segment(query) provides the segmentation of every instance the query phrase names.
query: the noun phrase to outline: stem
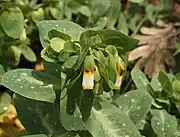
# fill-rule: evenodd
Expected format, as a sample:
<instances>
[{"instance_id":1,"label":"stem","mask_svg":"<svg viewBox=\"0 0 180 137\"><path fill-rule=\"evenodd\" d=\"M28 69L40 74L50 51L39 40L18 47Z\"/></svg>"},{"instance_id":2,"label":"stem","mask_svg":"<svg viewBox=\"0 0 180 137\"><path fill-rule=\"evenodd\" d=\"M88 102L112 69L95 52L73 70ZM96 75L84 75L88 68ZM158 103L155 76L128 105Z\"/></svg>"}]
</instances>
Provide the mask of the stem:
<instances>
[{"instance_id":1,"label":"stem","mask_svg":"<svg viewBox=\"0 0 180 137\"><path fill-rule=\"evenodd\" d=\"M61 91L62 87L60 86L60 90L55 90L56 95L56 99L54 103L58 111L59 114L60 112L60 99ZM60 76L60 84L61 86L61 71L59 72L60 74L59 78Z\"/></svg>"}]
</instances>

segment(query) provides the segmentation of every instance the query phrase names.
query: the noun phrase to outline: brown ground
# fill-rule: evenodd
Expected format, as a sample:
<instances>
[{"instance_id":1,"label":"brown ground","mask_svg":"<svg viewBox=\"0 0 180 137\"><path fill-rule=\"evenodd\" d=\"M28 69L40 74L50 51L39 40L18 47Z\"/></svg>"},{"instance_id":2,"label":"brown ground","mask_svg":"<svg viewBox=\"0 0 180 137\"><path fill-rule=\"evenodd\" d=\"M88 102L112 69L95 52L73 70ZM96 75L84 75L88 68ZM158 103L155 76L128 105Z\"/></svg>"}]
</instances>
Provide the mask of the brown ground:
<instances>
[{"instance_id":1,"label":"brown ground","mask_svg":"<svg viewBox=\"0 0 180 137\"><path fill-rule=\"evenodd\" d=\"M25 131L25 129L17 117L17 112L14 106L12 105L11 105L8 111L4 114L0 116L0 137L13 137L18 133Z\"/></svg>"}]
</instances>

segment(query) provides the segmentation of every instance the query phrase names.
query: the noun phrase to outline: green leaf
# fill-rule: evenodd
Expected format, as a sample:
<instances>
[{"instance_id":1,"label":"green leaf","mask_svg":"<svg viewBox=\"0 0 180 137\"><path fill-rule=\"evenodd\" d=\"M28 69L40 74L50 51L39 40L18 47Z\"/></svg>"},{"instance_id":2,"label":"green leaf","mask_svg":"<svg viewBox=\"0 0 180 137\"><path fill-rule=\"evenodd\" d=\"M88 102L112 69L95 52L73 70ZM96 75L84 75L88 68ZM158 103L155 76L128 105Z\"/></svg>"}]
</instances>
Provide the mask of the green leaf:
<instances>
[{"instance_id":1,"label":"green leaf","mask_svg":"<svg viewBox=\"0 0 180 137\"><path fill-rule=\"evenodd\" d=\"M180 81L178 80L174 80L172 84L172 86L174 90L175 91L180 93Z\"/></svg>"},{"instance_id":2,"label":"green leaf","mask_svg":"<svg viewBox=\"0 0 180 137\"><path fill-rule=\"evenodd\" d=\"M146 15L148 20L153 24L155 24L156 18L157 18L156 7L152 4L148 4L145 8Z\"/></svg>"},{"instance_id":3,"label":"green leaf","mask_svg":"<svg viewBox=\"0 0 180 137\"><path fill-rule=\"evenodd\" d=\"M97 61L97 66L99 70L100 75L102 76L105 81L103 83L107 85L108 89L109 90L113 89L114 85L113 86L110 82L108 73L104 64L103 65L104 61L103 63L97 58L94 59Z\"/></svg>"},{"instance_id":4,"label":"green leaf","mask_svg":"<svg viewBox=\"0 0 180 137\"><path fill-rule=\"evenodd\" d=\"M133 91L128 92L125 94L117 98L114 102L118 107L126 113L126 115L128 115L135 124L139 122L141 120L143 120L150 109L152 103L152 99L150 95L146 92L143 90L139 90L141 89Z\"/></svg>"},{"instance_id":5,"label":"green leaf","mask_svg":"<svg viewBox=\"0 0 180 137\"><path fill-rule=\"evenodd\" d=\"M30 47L26 46L22 47L21 48L21 52L25 58L26 59L29 61L34 62L37 60L36 54L34 52Z\"/></svg>"},{"instance_id":6,"label":"green leaf","mask_svg":"<svg viewBox=\"0 0 180 137\"><path fill-rule=\"evenodd\" d=\"M83 91L82 91L79 104L79 108L81 112L83 121L86 121L89 117L90 116L92 107L94 102L95 96L92 90L85 90Z\"/></svg>"},{"instance_id":7,"label":"green leaf","mask_svg":"<svg viewBox=\"0 0 180 137\"><path fill-rule=\"evenodd\" d=\"M43 61L44 69L44 73L45 73L52 76L59 78L62 78L60 79L59 80L61 84L60 83L61 91L64 87L64 86L66 78L66 74L62 73L61 70L61 66L58 64L53 63L49 62Z\"/></svg>"},{"instance_id":8,"label":"green leaf","mask_svg":"<svg viewBox=\"0 0 180 137\"><path fill-rule=\"evenodd\" d=\"M58 53L53 50L50 46L46 47L41 51L41 56L45 61L54 63L57 59L58 57Z\"/></svg>"},{"instance_id":9,"label":"green leaf","mask_svg":"<svg viewBox=\"0 0 180 137\"><path fill-rule=\"evenodd\" d=\"M2 77L5 72L3 65L0 64L0 84L1 86L2 78Z\"/></svg>"},{"instance_id":10,"label":"green leaf","mask_svg":"<svg viewBox=\"0 0 180 137\"><path fill-rule=\"evenodd\" d=\"M9 9L5 11L1 14L0 18L1 22L0 22L2 27L4 31L8 36L17 39L15 38L20 38L20 36L24 26L24 19L22 11L17 7L13 7L15 8L7 8Z\"/></svg>"},{"instance_id":11,"label":"green leaf","mask_svg":"<svg viewBox=\"0 0 180 137\"><path fill-rule=\"evenodd\" d=\"M73 68L73 67L77 61L78 60L78 56L76 55L72 56L71 56L64 62L63 67L68 68Z\"/></svg>"},{"instance_id":12,"label":"green leaf","mask_svg":"<svg viewBox=\"0 0 180 137\"><path fill-rule=\"evenodd\" d=\"M86 128L87 128L92 135L96 137L139 137L141 136L135 125L133 123L125 114L125 113L113 105L109 103L105 102L101 102L100 105L102 106L98 110L94 108L92 108L91 115L87 121L85 123Z\"/></svg>"},{"instance_id":13,"label":"green leaf","mask_svg":"<svg viewBox=\"0 0 180 137\"><path fill-rule=\"evenodd\" d=\"M89 48L92 46L96 45L98 43L95 43L95 40L93 44L93 39L90 38L95 38L93 37L97 36L97 32L92 30L87 30L89 31L86 31L81 34L80 39L81 51L77 62L75 66L74 67L75 70L79 69L79 68L88 52ZM99 43L99 40L98 41Z\"/></svg>"},{"instance_id":14,"label":"green leaf","mask_svg":"<svg viewBox=\"0 0 180 137\"><path fill-rule=\"evenodd\" d=\"M10 65L11 65L15 66L19 64L20 60L21 51L19 47L15 46L9 46L4 52L4 56L6 60L8 60L7 64Z\"/></svg>"},{"instance_id":15,"label":"green leaf","mask_svg":"<svg viewBox=\"0 0 180 137\"><path fill-rule=\"evenodd\" d=\"M139 41L133 38L131 38L116 30L112 30L105 29L97 31L98 35L101 37L102 43L108 45L112 45L116 46L116 47L121 55L122 54L123 54L127 52L136 47L137 47Z\"/></svg>"},{"instance_id":16,"label":"green leaf","mask_svg":"<svg viewBox=\"0 0 180 137\"><path fill-rule=\"evenodd\" d=\"M80 47L71 41L66 41L64 44L64 51L72 53L74 53L78 51L79 51Z\"/></svg>"},{"instance_id":17,"label":"green leaf","mask_svg":"<svg viewBox=\"0 0 180 137\"><path fill-rule=\"evenodd\" d=\"M107 51L114 56L118 54L118 52L115 46L111 45L109 45L106 47L106 51Z\"/></svg>"},{"instance_id":18,"label":"green leaf","mask_svg":"<svg viewBox=\"0 0 180 137\"><path fill-rule=\"evenodd\" d=\"M145 127L147 123L147 121L145 120L140 120L136 125L136 126L139 130L143 130Z\"/></svg>"},{"instance_id":19,"label":"green leaf","mask_svg":"<svg viewBox=\"0 0 180 137\"><path fill-rule=\"evenodd\" d=\"M50 45L53 50L58 53L64 48L64 43L66 42L62 39L58 37L55 37L50 40Z\"/></svg>"},{"instance_id":20,"label":"green leaf","mask_svg":"<svg viewBox=\"0 0 180 137\"><path fill-rule=\"evenodd\" d=\"M70 36L71 38L71 40L78 41L82 32L85 30L80 26L70 21L64 20L43 20L45 21L41 21L37 23L37 25L39 32L40 40L43 47L49 46L48 45L47 39L48 40L50 40L48 34L49 31L53 29L54 29L60 32Z\"/></svg>"},{"instance_id":21,"label":"green leaf","mask_svg":"<svg viewBox=\"0 0 180 137\"><path fill-rule=\"evenodd\" d=\"M92 18L93 16L94 20L98 18L103 16L108 10L110 7L111 1L109 0L91 0L90 3L91 6L90 7L92 14Z\"/></svg>"},{"instance_id":22,"label":"green leaf","mask_svg":"<svg viewBox=\"0 0 180 137\"><path fill-rule=\"evenodd\" d=\"M70 36L63 33L57 30L53 29L49 31L48 34L50 40L55 37L58 37L66 41L66 40L70 40L72 38Z\"/></svg>"},{"instance_id":23,"label":"green leaf","mask_svg":"<svg viewBox=\"0 0 180 137\"><path fill-rule=\"evenodd\" d=\"M151 121L151 125L153 129L153 130L156 134L157 136L162 137L173 137L177 129L177 121L175 117L176 116L173 116L169 114L164 110L158 110L154 109L152 110L151 111L152 118Z\"/></svg>"},{"instance_id":24,"label":"green leaf","mask_svg":"<svg viewBox=\"0 0 180 137\"><path fill-rule=\"evenodd\" d=\"M67 52L63 50L63 52L62 50L58 56L58 61L62 62L66 62L64 61L68 60L68 58L69 58L71 53Z\"/></svg>"},{"instance_id":25,"label":"green leaf","mask_svg":"<svg viewBox=\"0 0 180 137\"><path fill-rule=\"evenodd\" d=\"M81 6L79 9L79 12L84 15L88 17L92 16L91 15L91 12L89 8L90 7L85 6Z\"/></svg>"},{"instance_id":26,"label":"green leaf","mask_svg":"<svg viewBox=\"0 0 180 137\"><path fill-rule=\"evenodd\" d=\"M4 74L2 78L2 84L6 87L18 94L27 98L37 100L49 102L54 102L55 98L56 98L55 94L55 90L61 89L60 88L59 78L58 80L57 78L42 72L35 71L30 69L14 69L16 70L12 70Z\"/></svg>"},{"instance_id":27,"label":"green leaf","mask_svg":"<svg viewBox=\"0 0 180 137\"><path fill-rule=\"evenodd\" d=\"M69 86L67 86L67 97L66 112L70 115L72 115L74 112L76 108L76 105L77 101L80 97L81 92L82 88L81 83L82 83L82 79L77 77L79 79L73 83L75 84L73 84Z\"/></svg>"},{"instance_id":28,"label":"green leaf","mask_svg":"<svg viewBox=\"0 0 180 137\"><path fill-rule=\"evenodd\" d=\"M135 84L138 89L146 89L148 84L149 84L149 82L145 75L140 69L136 68L134 68L131 72L131 76Z\"/></svg>"},{"instance_id":29,"label":"green leaf","mask_svg":"<svg viewBox=\"0 0 180 137\"><path fill-rule=\"evenodd\" d=\"M108 21L107 28L112 29L114 28L114 26L116 23L118 19L119 13L121 9L121 2L118 0L111 0L111 5L109 10L107 14Z\"/></svg>"},{"instance_id":30,"label":"green leaf","mask_svg":"<svg viewBox=\"0 0 180 137\"><path fill-rule=\"evenodd\" d=\"M154 91L159 92L163 91L162 90L162 88L161 84L158 79L159 75L157 72L156 74L154 74L152 78L151 83L150 83L152 87L154 90Z\"/></svg>"},{"instance_id":31,"label":"green leaf","mask_svg":"<svg viewBox=\"0 0 180 137\"><path fill-rule=\"evenodd\" d=\"M6 92L0 92L0 114L1 114L8 110L9 107L11 103L11 96Z\"/></svg>"},{"instance_id":32,"label":"green leaf","mask_svg":"<svg viewBox=\"0 0 180 137\"><path fill-rule=\"evenodd\" d=\"M15 93L13 96L13 101L18 113L18 117L29 134L38 134L42 133L46 134L51 135L56 131L58 130L62 130L62 128L59 119L59 113L57 108L54 104L47 102L39 101L26 98Z\"/></svg>"},{"instance_id":33,"label":"green leaf","mask_svg":"<svg viewBox=\"0 0 180 137\"><path fill-rule=\"evenodd\" d=\"M60 103L60 117L62 124L65 129L69 131L74 130L74 131L83 130L85 129L84 124L82 118L82 116L78 107L77 106L76 104L75 109L73 115L66 114L68 113L66 111L67 97L66 97L62 99ZM63 97L62 94L61 97Z\"/></svg>"},{"instance_id":34,"label":"green leaf","mask_svg":"<svg viewBox=\"0 0 180 137\"><path fill-rule=\"evenodd\" d=\"M174 91L172 87L172 85L170 79L166 73L164 72L159 72L159 74L158 79L161 84L164 91L169 95L171 95Z\"/></svg>"},{"instance_id":35,"label":"green leaf","mask_svg":"<svg viewBox=\"0 0 180 137\"><path fill-rule=\"evenodd\" d=\"M127 20L125 14L121 12L119 16L119 18L117 28L119 31L126 35L128 35L129 31L128 33L128 27Z\"/></svg>"},{"instance_id":36,"label":"green leaf","mask_svg":"<svg viewBox=\"0 0 180 137\"><path fill-rule=\"evenodd\" d=\"M35 23L39 21L44 20L44 9L40 7L40 8L35 11L34 10L31 14L32 19Z\"/></svg>"},{"instance_id":37,"label":"green leaf","mask_svg":"<svg viewBox=\"0 0 180 137\"><path fill-rule=\"evenodd\" d=\"M140 22L141 20L142 22L142 16L139 12L135 12L138 11L134 9L136 8L132 7L131 9L133 13L132 14L131 16L129 13L127 19L128 17L128 26L133 32L134 33L138 33L136 32L140 29L138 29L138 26Z\"/></svg>"}]
</instances>

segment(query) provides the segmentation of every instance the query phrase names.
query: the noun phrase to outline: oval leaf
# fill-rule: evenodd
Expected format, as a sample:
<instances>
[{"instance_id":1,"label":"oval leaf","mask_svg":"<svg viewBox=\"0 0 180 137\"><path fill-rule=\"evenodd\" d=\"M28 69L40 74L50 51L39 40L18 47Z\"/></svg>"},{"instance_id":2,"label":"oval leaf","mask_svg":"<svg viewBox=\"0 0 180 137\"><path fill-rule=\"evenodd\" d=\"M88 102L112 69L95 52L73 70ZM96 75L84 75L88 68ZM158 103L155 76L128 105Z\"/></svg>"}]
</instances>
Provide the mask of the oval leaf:
<instances>
[{"instance_id":1,"label":"oval leaf","mask_svg":"<svg viewBox=\"0 0 180 137\"><path fill-rule=\"evenodd\" d=\"M115 104L128 115L135 124L139 122L139 121L144 119L150 108L152 103L152 99L147 92L146 92L139 90L134 90L136 91L131 91L119 97L115 100Z\"/></svg>"},{"instance_id":2,"label":"oval leaf","mask_svg":"<svg viewBox=\"0 0 180 137\"><path fill-rule=\"evenodd\" d=\"M20 38L20 36L24 26L24 17L22 11L17 7L13 8L8 8L8 11L5 11L2 13L0 18L1 22L0 22L3 29L5 33L9 36L13 38Z\"/></svg>"},{"instance_id":3,"label":"oval leaf","mask_svg":"<svg viewBox=\"0 0 180 137\"><path fill-rule=\"evenodd\" d=\"M92 135L96 137L141 137L141 136L135 125L133 123L125 113L113 105L109 103L104 103L101 103L101 109L99 110L94 109L96 108L92 108L91 115L87 121L85 123L86 128L87 128Z\"/></svg>"},{"instance_id":4,"label":"oval leaf","mask_svg":"<svg viewBox=\"0 0 180 137\"><path fill-rule=\"evenodd\" d=\"M140 69L136 68L134 68L131 72L131 76L137 88L142 89L146 89L148 84L149 84L149 82L145 75Z\"/></svg>"},{"instance_id":5,"label":"oval leaf","mask_svg":"<svg viewBox=\"0 0 180 137\"><path fill-rule=\"evenodd\" d=\"M54 29L60 32L70 36L72 41L73 40L78 41L80 37L80 34L85 30L82 27L70 21L64 20L43 20L45 21L41 21L37 23L37 25L39 32L40 40L43 47L49 46L48 45L47 40L50 40L48 36L48 32L53 29Z\"/></svg>"},{"instance_id":6,"label":"oval leaf","mask_svg":"<svg viewBox=\"0 0 180 137\"><path fill-rule=\"evenodd\" d=\"M173 116L169 114L164 110L157 110L153 109L155 110L151 110L151 113L153 117L152 116L151 123L152 129L153 129L157 136L162 137L173 137L177 130L177 121L175 117L176 116Z\"/></svg>"},{"instance_id":7,"label":"oval leaf","mask_svg":"<svg viewBox=\"0 0 180 137\"><path fill-rule=\"evenodd\" d=\"M21 48L21 52L25 58L29 61L34 62L37 60L36 54L34 52L30 47L26 46L25 46Z\"/></svg>"},{"instance_id":8,"label":"oval leaf","mask_svg":"<svg viewBox=\"0 0 180 137\"><path fill-rule=\"evenodd\" d=\"M66 97L62 99L60 103L60 112L61 116L60 114L62 124L65 129L69 131L73 130L76 131L81 130L85 130L84 124L82 118L82 116L79 109L78 108L76 104L75 109L75 110L73 114L74 115L71 115L67 114L66 107L67 101L67 97Z\"/></svg>"},{"instance_id":9,"label":"oval leaf","mask_svg":"<svg viewBox=\"0 0 180 137\"><path fill-rule=\"evenodd\" d=\"M54 104L47 102L39 101L26 98L15 93L13 96L13 101L16 108L18 112L18 117L26 129L29 134L38 134L42 133L50 135L52 135L55 131L63 129L61 127L61 125L59 119L59 113L57 108Z\"/></svg>"},{"instance_id":10,"label":"oval leaf","mask_svg":"<svg viewBox=\"0 0 180 137\"><path fill-rule=\"evenodd\" d=\"M6 87L10 89L16 93L25 97L36 100L51 102L54 102L55 98L56 98L54 89L60 89L59 79L56 79L58 78L46 74L42 72L35 71L30 69L15 69L4 74L2 78L2 84Z\"/></svg>"}]
</instances>

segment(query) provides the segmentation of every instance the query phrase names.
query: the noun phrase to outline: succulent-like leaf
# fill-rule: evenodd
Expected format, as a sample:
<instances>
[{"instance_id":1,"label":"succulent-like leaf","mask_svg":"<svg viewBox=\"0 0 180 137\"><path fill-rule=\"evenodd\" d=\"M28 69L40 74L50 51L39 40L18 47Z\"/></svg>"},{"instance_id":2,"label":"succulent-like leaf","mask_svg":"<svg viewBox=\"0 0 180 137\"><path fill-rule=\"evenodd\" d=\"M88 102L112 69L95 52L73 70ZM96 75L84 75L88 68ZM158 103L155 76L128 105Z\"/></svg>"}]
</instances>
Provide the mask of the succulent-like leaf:
<instances>
[{"instance_id":1,"label":"succulent-like leaf","mask_svg":"<svg viewBox=\"0 0 180 137\"><path fill-rule=\"evenodd\" d=\"M113 105L109 103L105 102L101 102L100 105L100 109L96 109L94 106L92 109L91 115L89 118L85 123L86 128L87 128L92 135L96 137L136 137L141 137L141 136L135 125L133 123L125 113Z\"/></svg>"},{"instance_id":2,"label":"succulent-like leaf","mask_svg":"<svg viewBox=\"0 0 180 137\"><path fill-rule=\"evenodd\" d=\"M115 25L118 19L119 14L121 7L121 2L118 0L112 0L111 3L110 8L107 14L108 21L107 28L112 29L114 29L114 25Z\"/></svg>"},{"instance_id":3,"label":"succulent-like leaf","mask_svg":"<svg viewBox=\"0 0 180 137\"><path fill-rule=\"evenodd\" d=\"M174 91L172 87L171 81L167 74L164 72L159 72L159 77L158 75L159 82L160 82L162 86L164 91L170 96Z\"/></svg>"},{"instance_id":4,"label":"succulent-like leaf","mask_svg":"<svg viewBox=\"0 0 180 137\"><path fill-rule=\"evenodd\" d=\"M29 69L15 69L4 74L2 78L2 84L6 87L10 89L16 93L23 96L28 98L31 99L37 100L50 102L54 102L55 98L56 98L55 93L55 89L60 89L60 82L58 78L52 76L45 73L36 71Z\"/></svg>"},{"instance_id":5,"label":"succulent-like leaf","mask_svg":"<svg viewBox=\"0 0 180 137\"><path fill-rule=\"evenodd\" d=\"M0 21L2 28L7 35L11 37L16 39L19 38L24 26L24 17L22 11L21 12L20 8L16 7L12 8L8 8L8 11L4 11L1 15L0 17L1 23Z\"/></svg>"},{"instance_id":6,"label":"succulent-like leaf","mask_svg":"<svg viewBox=\"0 0 180 137\"><path fill-rule=\"evenodd\" d=\"M93 42L93 41L89 39L91 38L98 35L96 31L90 30L83 32L80 37L80 39L81 51L77 62L75 66L74 67L76 71L80 66L85 58L85 57L87 54L90 47L96 45L96 41ZM98 39L98 45L100 41Z\"/></svg>"},{"instance_id":7,"label":"succulent-like leaf","mask_svg":"<svg viewBox=\"0 0 180 137\"><path fill-rule=\"evenodd\" d=\"M103 16L109 9L111 4L111 1L109 0L97 0L99 1L95 0L91 0L91 1L90 5L91 4L90 8L92 13L92 17L94 20L98 18Z\"/></svg>"},{"instance_id":8,"label":"succulent-like leaf","mask_svg":"<svg viewBox=\"0 0 180 137\"><path fill-rule=\"evenodd\" d=\"M164 110L158 110L152 109L154 110L151 110L152 119L151 120L151 125L153 129L157 136L164 137L174 137L175 134L177 130L177 121L175 117L176 116L173 116L169 114Z\"/></svg>"},{"instance_id":9,"label":"succulent-like leaf","mask_svg":"<svg viewBox=\"0 0 180 137\"><path fill-rule=\"evenodd\" d=\"M83 130L85 129L84 124L82 118L82 116L79 109L75 103L75 109L73 115L69 115L66 110L67 98L68 97L66 97L62 99L60 103L60 117L62 124L65 129L69 131L74 130L74 131ZM64 95L60 96L63 97L63 96Z\"/></svg>"},{"instance_id":10,"label":"succulent-like leaf","mask_svg":"<svg viewBox=\"0 0 180 137\"><path fill-rule=\"evenodd\" d=\"M102 43L108 45L112 45L116 46L116 47L121 54L125 53L136 47L138 44L138 40L134 39L135 38L131 38L116 30L111 30L103 29L105 30L101 30L97 31L98 35L101 37Z\"/></svg>"},{"instance_id":11,"label":"succulent-like leaf","mask_svg":"<svg viewBox=\"0 0 180 137\"><path fill-rule=\"evenodd\" d=\"M142 89L146 89L148 84L149 84L149 82L147 78L143 72L139 69L138 68L134 68L131 72L131 76L137 88Z\"/></svg>"},{"instance_id":12,"label":"succulent-like leaf","mask_svg":"<svg viewBox=\"0 0 180 137\"><path fill-rule=\"evenodd\" d=\"M55 131L59 130L63 130L62 129L59 119L59 113L57 108L54 104L47 102L39 101L26 98L19 95L15 93L13 97L13 101L18 112L18 115L20 120L30 135L31 134L38 134L43 133L48 135L52 135Z\"/></svg>"},{"instance_id":13,"label":"succulent-like leaf","mask_svg":"<svg viewBox=\"0 0 180 137\"><path fill-rule=\"evenodd\" d=\"M53 29L54 29L60 32L70 36L71 38L71 40L78 41L82 32L84 31L84 29L78 25L70 21L64 20L44 20L39 22L38 21L37 26L39 31L40 39L42 46L44 47L48 46L47 40L50 40L48 34L49 31Z\"/></svg>"},{"instance_id":14,"label":"succulent-like leaf","mask_svg":"<svg viewBox=\"0 0 180 137\"><path fill-rule=\"evenodd\" d=\"M143 120L150 109L150 108L152 104L152 97L145 91L141 89L137 89L139 90L131 91L119 97L114 101L116 105L128 115L135 124L139 122L141 120Z\"/></svg>"},{"instance_id":15,"label":"succulent-like leaf","mask_svg":"<svg viewBox=\"0 0 180 137\"><path fill-rule=\"evenodd\" d=\"M9 46L4 52L4 56L7 61L8 59L7 64L10 65L14 65L12 66L16 65L15 66L19 64L20 60L21 51L19 47L15 46Z\"/></svg>"},{"instance_id":16,"label":"succulent-like leaf","mask_svg":"<svg viewBox=\"0 0 180 137\"><path fill-rule=\"evenodd\" d=\"M58 37L55 37L50 40L50 45L53 50L58 53L64 48L64 43L66 42L62 39Z\"/></svg>"},{"instance_id":17,"label":"succulent-like leaf","mask_svg":"<svg viewBox=\"0 0 180 137\"><path fill-rule=\"evenodd\" d=\"M121 12L119 16L118 24L117 28L118 30L126 35L128 35L129 31L128 33L129 29L128 31L129 28L128 27L127 19L124 13Z\"/></svg>"},{"instance_id":18,"label":"succulent-like leaf","mask_svg":"<svg viewBox=\"0 0 180 137\"><path fill-rule=\"evenodd\" d=\"M92 90L86 90L88 91L84 90L81 94L79 106L79 108L81 112L83 121L86 121L89 117L91 114L91 110L94 102L95 96Z\"/></svg>"},{"instance_id":19,"label":"succulent-like leaf","mask_svg":"<svg viewBox=\"0 0 180 137\"><path fill-rule=\"evenodd\" d=\"M162 90L162 88L161 84L158 79L159 74L157 73L155 74L154 74L151 80L151 83L150 83L152 87L154 90L154 91L159 92L163 91Z\"/></svg>"},{"instance_id":20,"label":"succulent-like leaf","mask_svg":"<svg viewBox=\"0 0 180 137\"><path fill-rule=\"evenodd\" d=\"M21 48L21 52L22 54L28 61L35 62L37 59L36 55L33 50L29 47L27 46L25 46Z\"/></svg>"}]
</instances>

